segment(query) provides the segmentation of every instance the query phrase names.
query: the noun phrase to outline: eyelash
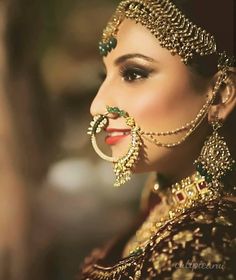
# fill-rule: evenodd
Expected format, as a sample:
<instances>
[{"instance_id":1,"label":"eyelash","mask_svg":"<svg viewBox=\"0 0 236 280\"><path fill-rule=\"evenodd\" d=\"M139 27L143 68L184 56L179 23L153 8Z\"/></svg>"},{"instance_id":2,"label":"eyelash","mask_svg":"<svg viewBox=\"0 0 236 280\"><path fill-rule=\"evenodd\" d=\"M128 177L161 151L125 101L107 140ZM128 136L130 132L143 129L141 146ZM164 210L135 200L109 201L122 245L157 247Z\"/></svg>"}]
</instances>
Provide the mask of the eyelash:
<instances>
[{"instance_id":1,"label":"eyelash","mask_svg":"<svg viewBox=\"0 0 236 280\"><path fill-rule=\"evenodd\" d=\"M135 65L135 66L126 65L121 67L120 71L119 71L122 78L125 82L131 83L137 81L143 80L148 78L152 72L152 70L150 69L146 69L142 67L138 66ZM101 84L105 80L107 75L104 70L104 72L99 72L99 79L101 82Z\"/></svg>"},{"instance_id":2,"label":"eyelash","mask_svg":"<svg viewBox=\"0 0 236 280\"><path fill-rule=\"evenodd\" d=\"M128 65L121 67L120 72L120 74L123 80L126 82L130 83L138 81L145 79L147 79L152 71L148 69L144 69L143 67L137 66L133 66Z\"/></svg>"}]
</instances>

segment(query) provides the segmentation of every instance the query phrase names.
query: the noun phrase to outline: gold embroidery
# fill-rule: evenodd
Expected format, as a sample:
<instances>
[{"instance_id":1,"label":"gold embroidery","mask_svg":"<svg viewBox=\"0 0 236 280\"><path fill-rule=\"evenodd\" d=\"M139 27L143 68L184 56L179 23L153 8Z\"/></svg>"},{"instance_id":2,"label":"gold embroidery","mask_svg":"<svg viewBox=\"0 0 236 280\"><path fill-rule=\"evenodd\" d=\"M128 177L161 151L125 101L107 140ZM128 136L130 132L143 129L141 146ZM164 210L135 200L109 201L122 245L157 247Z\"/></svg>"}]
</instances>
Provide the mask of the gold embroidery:
<instances>
[{"instance_id":1,"label":"gold embroidery","mask_svg":"<svg viewBox=\"0 0 236 280\"><path fill-rule=\"evenodd\" d=\"M223 259L222 255L215 249L210 247L206 247L208 248L202 250L200 254L201 257L205 260L210 263L215 262L213 263L218 263L222 261Z\"/></svg>"},{"instance_id":2,"label":"gold embroidery","mask_svg":"<svg viewBox=\"0 0 236 280\"><path fill-rule=\"evenodd\" d=\"M217 223L225 226L232 226L232 224L229 219L225 216L219 216L221 217L217 217L215 220Z\"/></svg>"},{"instance_id":3,"label":"gold embroidery","mask_svg":"<svg viewBox=\"0 0 236 280\"><path fill-rule=\"evenodd\" d=\"M204 224L211 224L213 221L212 216L208 215L203 215L201 214L194 218L194 219L196 222Z\"/></svg>"},{"instance_id":4,"label":"gold embroidery","mask_svg":"<svg viewBox=\"0 0 236 280\"><path fill-rule=\"evenodd\" d=\"M188 242L192 240L193 240L193 232L186 230L187 231L182 231L178 233L175 235L174 235L173 239L175 243L180 244L185 248L186 244L186 242Z\"/></svg>"},{"instance_id":5,"label":"gold embroidery","mask_svg":"<svg viewBox=\"0 0 236 280\"><path fill-rule=\"evenodd\" d=\"M165 194L166 195L165 200L169 202L171 206L169 211L167 215L160 219L157 214L158 212L159 206L156 206L141 227L136 233L135 236L130 239L125 248L123 255L126 257L131 254L137 250L137 248L142 248L143 250L150 241L150 239L159 229L163 227L168 223L170 227L171 222L178 218L180 223L182 218L181 215L185 213L187 209L204 203L215 199L221 196L221 194L216 187L215 190L211 184L206 182L204 177L200 176L201 175L197 172L192 176L188 177L173 185L171 187ZM159 237L156 242L158 243L163 237Z\"/></svg>"},{"instance_id":6,"label":"gold embroidery","mask_svg":"<svg viewBox=\"0 0 236 280\"><path fill-rule=\"evenodd\" d=\"M204 243L204 235L208 233L211 238L211 233L214 227L208 226L208 228L212 230L208 232L203 232L201 227L199 226L192 230L183 230L180 232L176 232L179 223L179 219L171 221L171 225L156 233L155 237L150 240L148 245L144 251L141 250L135 255L130 256L120 261L115 265L111 267L102 267L98 265L93 265L87 266L84 270L84 276L83 280L87 279L94 280L120 280L118 279L141 280L145 279L147 280L158 279L158 275L162 279L163 273L170 271L172 278L168 279L176 280L193 279L195 275L194 272L184 267L185 262L181 256L177 254L178 244L184 244L189 242L192 249L190 258L192 263L199 263L199 254L207 264L216 263L221 263L225 265L225 261L229 255L235 250L236 244L236 236L232 237L231 233L226 231L222 237L222 242L220 246L223 246L224 255L221 254L221 249L210 247L208 244ZM200 210L203 216L205 215L209 216L215 212L216 207L222 210L221 213L224 213L226 217L230 216L229 209L233 211L232 205L222 204L222 201L217 201L211 204L206 213L204 210ZM162 244L161 250L158 250L158 245L156 248L156 241L161 241L164 236L166 241ZM200 209L196 209L196 211L192 210L190 214L192 221L194 221L194 215L199 216L196 212ZM232 279L230 272L224 274L224 279ZM204 278L200 271L195 273L199 273ZM174 266L174 264L178 264L179 266Z\"/></svg>"},{"instance_id":7,"label":"gold embroidery","mask_svg":"<svg viewBox=\"0 0 236 280\"><path fill-rule=\"evenodd\" d=\"M180 268L176 270L172 275L172 280L192 280L194 276L194 272L191 271L191 270L184 268Z\"/></svg>"},{"instance_id":8,"label":"gold embroidery","mask_svg":"<svg viewBox=\"0 0 236 280\"><path fill-rule=\"evenodd\" d=\"M153 265L156 271L158 271L160 273L162 268L167 265L168 259L168 255L163 253L162 254L158 254L155 252L154 251L152 258Z\"/></svg>"}]
</instances>

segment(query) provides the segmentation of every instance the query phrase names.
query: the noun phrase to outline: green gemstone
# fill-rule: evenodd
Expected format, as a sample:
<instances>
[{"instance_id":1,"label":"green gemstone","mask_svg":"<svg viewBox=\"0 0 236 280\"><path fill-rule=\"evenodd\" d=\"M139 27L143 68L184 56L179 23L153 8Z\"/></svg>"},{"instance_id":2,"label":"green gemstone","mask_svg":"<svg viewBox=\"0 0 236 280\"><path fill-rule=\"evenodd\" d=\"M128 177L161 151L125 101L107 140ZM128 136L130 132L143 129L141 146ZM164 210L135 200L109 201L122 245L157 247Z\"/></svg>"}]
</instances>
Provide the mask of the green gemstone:
<instances>
[{"instance_id":1,"label":"green gemstone","mask_svg":"<svg viewBox=\"0 0 236 280\"><path fill-rule=\"evenodd\" d=\"M121 110L117 107L111 107L107 106L107 110L110 114L111 113L119 114L119 116L123 117L127 116L127 112L123 110Z\"/></svg>"},{"instance_id":2,"label":"green gemstone","mask_svg":"<svg viewBox=\"0 0 236 280\"><path fill-rule=\"evenodd\" d=\"M109 113L114 113L114 108L116 107L109 107L108 105L107 110Z\"/></svg>"},{"instance_id":3,"label":"green gemstone","mask_svg":"<svg viewBox=\"0 0 236 280\"><path fill-rule=\"evenodd\" d=\"M205 180L208 182L206 183L210 183L212 180L212 176L209 174L208 173L205 177Z\"/></svg>"},{"instance_id":4,"label":"green gemstone","mask_svg":"<svg viewBox=\"0 0 236 280\"><path fill-rule=\"evenodd\" d=\"M116 107L109 107L109 110L107 110L111 113L118 113L119 111L120 110Z\"/></svg>"},{"instance_id":5,"label":"green gemstone","mask_svg":"<svg viewBox=\"0 0 236 280\"><path fill-rule=\"evenodd\" d=\"M107 44L102 43L104 42L99 42L99 51L102 56L107 56L108 52L107 48Z\"/></svg>"},{"instance_id":6,"label":"green gemstone","mask_svg":"<svg viewBox=\"0 0 236 280\"><path fill-rule=\"evenodd\" d=\"M101 55L106 57L108 53L104 48L100 53L101 53Z\"/></svg>"},{"instance_id":7,"label":"green gemstone","mask_svg":"<svg viewBox=\"0 0 236 280\"><path fill-rule=\"evenodd\" d=\"M99 42L99 51L102 56L107 56L108 53L117 46L117 40L114 36L110 37L109 41L105 43L102 41Z\"/></svg>"},{"instance_id":8,"label":"green gemstone","mask_svg":"<svg viewBox=\"0 0 236 280\"><path fill-rule=\"evenodd\" d=\"M130 255L131 256L135 256L139 255L143 253L143 249L142 248L138 248L134 250Z\"/></svg>"},{"instance_id":9,"label":"green gemstone","mask_svg":"<svg viewBox=\"0 0 236 280\"><path fill-rule=\"evenodd\" d=\"M102 56L106 56L107 54L107 50L101 45L99 45L99 51Z\"/></svg>"},{"instance_id":10,"label":"green gemstone","mask_svg":"<svg viewBox=\"0 0 236 280\"><path fill-rule=\"evenodd\" d=\"M117 45L117 39L115 37L111 37L109 41L109 44L113 50Z\"/></svg>"},{"instance_id":11,"label":"green gemstone","mask_svg":"<svg viewBox=\"0 0 236 280\"><path fill-rule=\"evenodd\" d=\"M204 169L202 169L202 176L206 177L209 176L210 176L206 170Z\"/></svg>"},{"instance_id":12,"label":"green gemstone","mask_svg":"<svg viewBox=\"0 0 236 280\"><path fill-rule=\"evenodd\" d=\"M105 43L105 48L109 53L112 49L112 48L108 42L106 45Z\"/></svg>"},{"instance_id":13,"label":"green gemstone","mask_svg":"<svg viewBox=\"0 0 236 280\"><path fill-rule=\"evenodd\" d=\"M200 175L205 177L206 176L208 175L207 171L206 171L201 163L197 163L196 165L196 169L200 174Z\"/></svg>"},{"instance_id":14,"label":"green gemstone","mask_svg":"<svg viewBox=\"0 0 236 280\"><path fill-rule=\"evenodd\" d=\"M120 112L120 116L124 117L128 114L123 110L121 110Z\"/></svg>"},{"instance_id":15,"label":"green gemstone","mask_svg":"<svg viewBox=\"0 0 236 280\"><path fill-rule=\"evenodd\" d=\"M203 167L201 163L197 163L196 165L196 169L202 176L203 168Z\"/></svg>"}]
</instances>

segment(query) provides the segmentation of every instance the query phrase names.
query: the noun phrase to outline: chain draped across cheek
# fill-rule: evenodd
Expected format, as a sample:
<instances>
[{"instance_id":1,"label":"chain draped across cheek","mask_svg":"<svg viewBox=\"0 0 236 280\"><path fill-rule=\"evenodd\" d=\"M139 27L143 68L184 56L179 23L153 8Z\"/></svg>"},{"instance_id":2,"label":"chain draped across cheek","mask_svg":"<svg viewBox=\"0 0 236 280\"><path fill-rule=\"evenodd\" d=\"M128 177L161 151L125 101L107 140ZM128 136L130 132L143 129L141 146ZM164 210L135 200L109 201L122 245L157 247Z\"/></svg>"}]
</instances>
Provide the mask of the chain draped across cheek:
<instances>
[{"instance_id":1,"label":"chain draped across cheek","mask_svg":"<svg viewBox=\"0 0 236 280\"><path fill-rule=\"evenodd\" d=\"M91 139L92 145L96 153L103 159L114 164L114 172L116 177L114 186L119 186L124 184L131 179L131 175L135 168L135 167L139 160L143 144L144 138L159 147L173 148L183 143L197 128L205 118L210 108L221 85L226 80L227 76L223 71L217 81L213 90L211 97L207 99L205 103L194 119L180 127L170 131L158 132L148 132L144 130L136 123L134 118L130 116L127 112L117 107L113 107L107 106L105 114L95 115L88 129L88 134L91 135ZM119 158L108 156L99 149L96 138L96 135L106 128L109 122L109 114L114 114L121 118L125 119L126 124L130 129L130 133L131 139L127 153L123 156ZM177 135L184 132L186 133L177 141L173 142L163 142L158 140L157 137L163 136L161 137Z\"/></svg>"}]
</instances>

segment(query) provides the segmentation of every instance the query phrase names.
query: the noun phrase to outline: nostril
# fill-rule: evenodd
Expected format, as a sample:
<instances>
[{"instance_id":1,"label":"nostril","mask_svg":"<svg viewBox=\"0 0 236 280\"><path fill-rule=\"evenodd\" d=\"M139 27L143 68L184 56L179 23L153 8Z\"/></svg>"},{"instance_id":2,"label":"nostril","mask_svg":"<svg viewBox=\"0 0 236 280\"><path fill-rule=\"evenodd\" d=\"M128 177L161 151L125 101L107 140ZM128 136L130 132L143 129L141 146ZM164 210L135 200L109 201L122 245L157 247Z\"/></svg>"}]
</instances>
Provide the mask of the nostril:
<instances>
[{"instance_id":1,"label":"nostril","mask_svg":"<svg viewBox=\"0 0 236 280\"><path fill-rule=\"evenodd\" d=\"M119 114L115 113L111 113L107 112L106 115L109 117L107 118L116 119L119 117Z\"/></svg>"}]
</instances>

